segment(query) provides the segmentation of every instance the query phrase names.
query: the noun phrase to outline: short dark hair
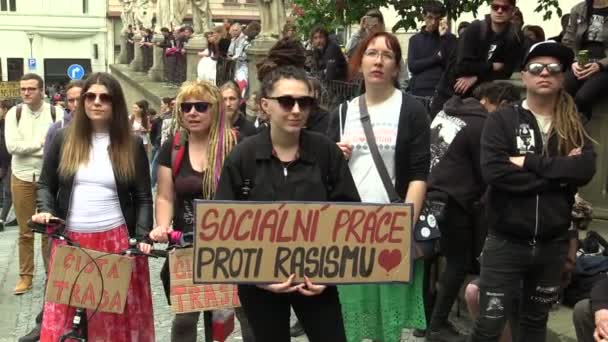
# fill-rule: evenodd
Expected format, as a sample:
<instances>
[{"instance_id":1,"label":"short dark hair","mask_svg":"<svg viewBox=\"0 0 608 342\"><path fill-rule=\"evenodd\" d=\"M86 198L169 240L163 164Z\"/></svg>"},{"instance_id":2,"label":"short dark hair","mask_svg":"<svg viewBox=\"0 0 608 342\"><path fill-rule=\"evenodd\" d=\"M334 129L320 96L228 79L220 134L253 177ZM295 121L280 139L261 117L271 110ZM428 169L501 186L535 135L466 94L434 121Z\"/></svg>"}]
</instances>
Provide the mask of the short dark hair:
<instances>
[{"instance_id":1,"label":"short dark hair","mask_svg":"<svg viewBox=\"0 0 608 342\"><path fill-rule=\"evenodd\" d=\"M73 88L84 88L84 81L80 80L73 80L69 82L65 88L65 92L66 92Z\"/></svg>"},{"instance_id":2,"label":"short dark hair","mask_svg":"<svg viewBox=\"0 0 608 342\"><path fill-rule=\"evenodd\" d=\"M20 81L34 80L38 81L38 87L39 89L43 89L44 87L44 82L42 78L42 77L37 74L33 73L29 73L24 75L20 78Z\"/></svg>"},{"instance_id":3,"label":"short dark hair","mask_svg":"<svg viewBox=\"0 0 608 342\"><path fill-rule=\"evenodd\" d=\"M169 97L163 97L161 101L162 101L162 103L166 105L170 105L173 100L173 98Z\"/></svg>"},{"instance_id":4,"label":"short dark hair","mask_svg":"<svg viewBox=\"0 0 608 342\"><path fill-rule=\"evenodd\" d=\"M477 100L481 100L485 98L491 103L496 105L500 105L504 102L508 103L512 103L520 101L521 97L521 92L519 88L512 84L507 82L488 82L480 84L474 91L473 95Z\"/></svg>"},{"instance_id":5,"label":"short dark hair","mask_svg":"<svg viewBox=\"0 0 608 342\"><path fill-rule=\"evenodd\" d=\"M466 21L464 21L459 24L456 32L458 33L463 29L465 29L470 26L470 22Z\"/></svg>"},{"instance_id":6,"label":"short dark hair","mask_svg":"<svg viewBox=\"0 0 608 342\"><path fill-rule=\"evenodd\" d=\"M187 26L183 27L183 30L186 31L190 31L190 33L194 33L194 31L192 27L190 26Z\"/></svg>"},{"instance_id":7,"label":"short dark hair","mask_svg":"<svg viewBox=\"0 0 608 342\"><path fill-rule=\"evenodd\" d=\"M272 92L276 83L281 80L286 79L291 79L301 81L306 84L310 91L312 89L305 71L303 68L298 68L292 65L287 65L276 68L264 76L260 89L260 98L265 98L269 96Z\"/></svg>"},{"instance_id":8,"label":"short dark hair","mask_svg":"<svg viewBox=\"0 0 608 342\"><path fill-rule=\"evenodd\" d=\"M163 32L168 33L171 31L166 27L162 27L160 30L160 32Z\"/></svg>"},{"instance_id":9,"label":"short dark hair","mask_svg":"<svg viewBox=\"0 0 608 342\"><path fill-rule=\"evenodd\" d=\"M310 33L310 38L312 39L316 33L320 33L325 36L326 40L328 38L329 34L329 33L326 28L322 25L318 24L313 27Z\"/></svg>"},{"instance_id":10,"label":"short dark hair","mask_svg":"<svg viewBox=\"0 0 608 342\"><path fill-rule=\"evenodd\" d=\"M15 102L13 100L7 99L2 99L4 100L0 100L0 108L5 108L3 109L8 110L11 108L15 105Z\"/></svg>"},{"instance_id":11,"label":"short dark hair","mask_svg":"<svg viewBox=\"0 0 608 342\"><path fill-rule=\"evenodd\" d=\"M425 15L429 13L436 14L442 17L446 16L447 10L446 12L446 8L444 4L436 0L430 0L423 3L422 7L423 11L423 15Z\"/></svg>"},{"instance_id":12,"label":"short dark hair","mask_svg":"<svg viewBox=\"0 0 608 342\"><path fill-rule=\"evenodd\" d=\"M366 16L369 17L378 19L378 21L382 24L384 24L384 18L382 13L377 9L371 9L366 12Z\"/></svg>"}]
</instances>

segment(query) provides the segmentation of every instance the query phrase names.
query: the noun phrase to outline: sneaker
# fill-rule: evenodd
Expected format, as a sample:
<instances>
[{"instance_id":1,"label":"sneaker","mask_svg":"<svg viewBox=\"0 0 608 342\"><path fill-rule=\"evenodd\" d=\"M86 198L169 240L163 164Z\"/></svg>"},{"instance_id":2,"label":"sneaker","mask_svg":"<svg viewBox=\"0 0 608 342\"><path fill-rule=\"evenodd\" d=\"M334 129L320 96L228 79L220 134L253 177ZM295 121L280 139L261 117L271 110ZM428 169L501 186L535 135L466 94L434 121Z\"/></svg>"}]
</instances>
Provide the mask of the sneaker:
<instances>
[{"instance_id":1,"label":"sneaker","mask_svg":"<svg viewBox=\"0 0 608 342\"><path fill-rule=\"evenodd\" d=\"M22 275L15 288L14 293L16 295L20 295L25 293L31 290L32 288L32 276L30 275Z\"/></svg>"},{"instance_id":2,"label":"sneaker","mask_svg":"<svg viewBox=\"0 0 608 342\"><path fill-rule=\"evenodd\" d=\"M18 342L35 342L39 341L41 332L41 326L40 324L36 324L36 326L26 335L18 339Z\"/></svg>"},{"instance_id":3,"label":"sneaker","mask_svg":"<svg viewBox=\"0 0 608 342\"><path fill-rule=\"evenodd\" d=\"M304 330L300 322L298 320L290 329L290 333L291 337L297 337L301 336L305 334Z\"/></svg>"},{"instance_id":4,"label":"sneaker","mask_svg":"<svg viewBox=\"0 0 608 342\"><path fill-rule=\"evenodd\" d=\"M429 329L427 330L426 339L427 342L466 342L466 336L461 334L456 330L452 324L448 323L437 328Z\"/></svg>"}]
</instances>

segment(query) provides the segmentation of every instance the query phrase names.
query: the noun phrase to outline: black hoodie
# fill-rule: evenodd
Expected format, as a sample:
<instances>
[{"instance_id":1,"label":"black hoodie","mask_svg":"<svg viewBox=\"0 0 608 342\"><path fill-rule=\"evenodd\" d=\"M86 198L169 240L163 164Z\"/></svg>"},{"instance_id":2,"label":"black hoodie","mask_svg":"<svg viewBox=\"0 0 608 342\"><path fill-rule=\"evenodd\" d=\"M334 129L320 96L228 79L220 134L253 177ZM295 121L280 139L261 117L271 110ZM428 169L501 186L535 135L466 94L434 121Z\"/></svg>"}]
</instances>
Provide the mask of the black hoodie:
<instances>
[{"instance_id":1,"label":"black hoodie","mask_svg":"<svg viewBox=\"0 0 608 342\"><path fill-rule=\"evenodd\" d=\"M446 193L469 213L473 214L473 203L478 202L486 189L481 175L480 162L480 141L484 123L488 114L479 101L473 98L462 99L458 96L454 96L444 104L444 110L438 113L431 124L431 171L429 181L429 190L438 190Z\"/></svg>"},{"instance_id":2,"label":"black hoodie","mask_svg":"<svg viewBox=\"0 0 608 342\"><path fill-rule=\"evenodd\" d=\"M592 142L586 139L581 154L577 156L563 156L558 153L558 141L556 133L550 136L545 148L536 120L532 113L518 105L505 107L489 116L486 121L481 140L481 164L483 177L489 187L486 208L489 232L505 238L532 244L544 241L569 239L568 231L572 218L571 212L577 188L586 184L591 180L595 172L595 154ZM508 159L513 156L526 156L523 168L516 166Z\"/></svg>"}]
</instances>

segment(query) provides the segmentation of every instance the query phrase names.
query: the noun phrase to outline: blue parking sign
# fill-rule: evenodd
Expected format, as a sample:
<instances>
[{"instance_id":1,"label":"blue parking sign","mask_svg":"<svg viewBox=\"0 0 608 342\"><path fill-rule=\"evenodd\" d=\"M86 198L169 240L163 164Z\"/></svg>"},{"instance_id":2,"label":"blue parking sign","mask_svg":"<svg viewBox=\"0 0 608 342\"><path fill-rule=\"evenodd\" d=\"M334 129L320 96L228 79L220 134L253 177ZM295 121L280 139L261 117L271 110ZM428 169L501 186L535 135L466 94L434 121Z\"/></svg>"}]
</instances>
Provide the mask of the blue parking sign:
<instances>
[{"instance_id":1,"label":"blue parking sign","mask_svg":"<svg viewBox=\"0 0 608 342\"><path fill-rule=\"evenodd\" d=\"M37 65L36 60L35 58L28 58L28 66L29 70L35 70Z\"/></svg>"},{"instance_id":2,"label":"blue parking sign","mask_svg":"<svg viewBox=\"0 0 608 342\"><path fill-rule=\"evenodd\" d=\"M77 64L73 64L68 67L67 72L69 78L73 80L78 80L82 79L85 73L85 70L81 65Z\"/></svg>"}]
</instances>

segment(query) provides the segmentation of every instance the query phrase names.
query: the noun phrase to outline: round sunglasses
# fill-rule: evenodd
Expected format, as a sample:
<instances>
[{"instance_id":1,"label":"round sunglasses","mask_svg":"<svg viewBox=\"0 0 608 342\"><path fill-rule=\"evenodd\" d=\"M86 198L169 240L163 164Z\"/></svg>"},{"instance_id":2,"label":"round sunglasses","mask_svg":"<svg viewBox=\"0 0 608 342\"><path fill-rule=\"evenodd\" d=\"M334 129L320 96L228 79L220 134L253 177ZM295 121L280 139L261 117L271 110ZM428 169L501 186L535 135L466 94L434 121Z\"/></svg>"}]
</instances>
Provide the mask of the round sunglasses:
<instances>
[{"instance_id":1,"label":"round sunglasses","mask_svg":"<svg viewBox=\"0 0 608 342\"><path fill-rule=\"evenodd\" d=\"M536 75L540 75L544 69L546 69L550 75L554 75L562 73L563 71L562 65L558 63L551 63L547 64L539 63L530 63L526 66L525 70L531 74Z\"/></svg>"},{"instance_id":2,"label":"round sunglasses","mask_svg":"<svg viewBox=\"0 0 608 342\"><path fill-rule=\"evenodd\" d=\"M94 102L98 98L101 103L111 103L112 101L112 95L105 93L101 93L99 94L91 92L87 92L82 95L82 97L85 101Z\"/></svg>"}]
</instances>

